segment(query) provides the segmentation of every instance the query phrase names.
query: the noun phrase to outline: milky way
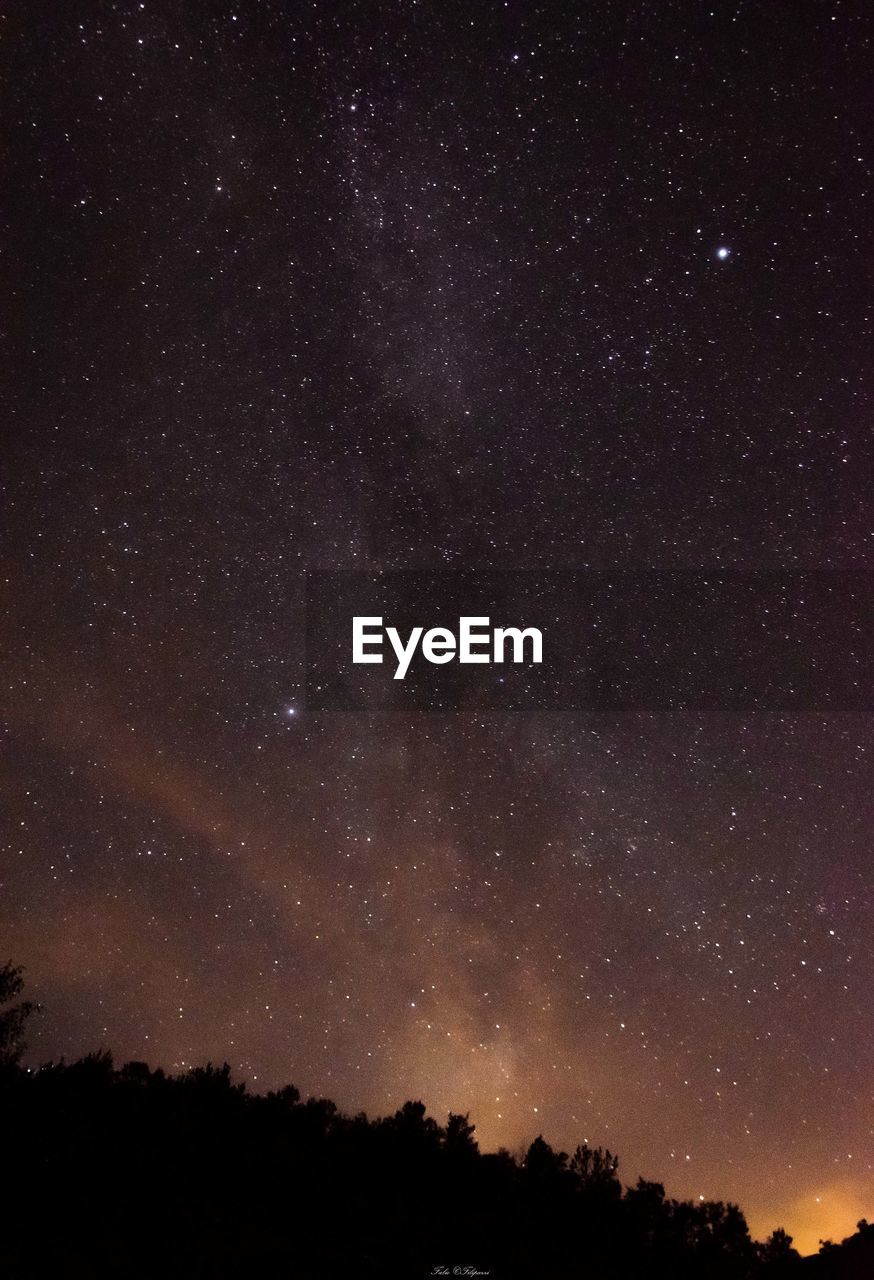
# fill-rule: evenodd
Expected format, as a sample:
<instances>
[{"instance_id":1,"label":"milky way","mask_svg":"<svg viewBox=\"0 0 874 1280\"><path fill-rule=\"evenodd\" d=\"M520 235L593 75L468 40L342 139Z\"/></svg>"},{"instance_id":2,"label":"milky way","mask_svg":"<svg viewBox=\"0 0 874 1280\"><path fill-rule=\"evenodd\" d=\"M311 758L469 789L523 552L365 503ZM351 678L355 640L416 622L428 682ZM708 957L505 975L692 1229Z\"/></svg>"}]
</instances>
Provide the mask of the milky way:
<instances>
[{"instance_id":1,"label":"milky way","mask_svg":"<svg viewBox=\"0 0 874 1280\"><path fill-rule=\"evenodd\" d=\"M752 570L774 574L870 568L869 407L863 394L866 105L861 96L867 23L864 5L522 4L179 5L125 2L15 7L5 21L6 369L3 590L2 950L26 966L29 991L44 1007L30 1034L31 1063L99 1048L173 1069L224 1058L256 1089L287 1083L378 1114L420 1096L436 1114L470 1110L481 1145L604 1143L620 1153L622 1175L661 1178L671 1194L738 1200L759 1235L783 1222L805 1249L874 1212L871 1184L870 717L858 712L657 708L589 718L551 705L460 707L440 715L388 699L365 714L312 708L305 695L303 580L312 569Z\"/></svg>"}]
</instances>

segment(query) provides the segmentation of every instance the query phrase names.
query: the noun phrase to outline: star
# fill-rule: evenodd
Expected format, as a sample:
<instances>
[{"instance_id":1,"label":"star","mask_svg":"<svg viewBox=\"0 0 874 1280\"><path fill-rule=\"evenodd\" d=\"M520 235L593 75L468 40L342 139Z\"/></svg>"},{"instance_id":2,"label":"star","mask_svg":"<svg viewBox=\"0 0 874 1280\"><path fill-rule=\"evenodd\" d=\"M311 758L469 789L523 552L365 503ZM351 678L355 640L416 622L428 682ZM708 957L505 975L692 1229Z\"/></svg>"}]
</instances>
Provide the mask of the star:
<instances>
[{"instance_id":1,"label":"star","mask_svg":"<svg viewBox=\"0 0 874 1280\"><path fill-rule=\"evenodd\" d=\"M853 126L863 52L849 25L798 5L790 46L759 3L736 40L729 13L678 28L666 6L650 5L645 42L599 6L512 6L453 25L423 4L406 38L391 4L326 21L320 6L274 4L256 25L234 4L218 22L135 0L127 28L23 42L13 98L17 306L29 334L11 408L19 427L3 494L16 534L2 563L15 609L3 611L3 909L41 1005L27 1063L107 1048L166 1067L228 1054L267 1089L293 1083L375 1115L415 1090L434 1112L469 1111L484 1151L530 1142L541 1128L570 1151L583 1133L620 1151L624 1177L672 1175L668 1195L733 1194L759 1232L783 1222L805 1249L874 1212L863 1170L841 1171L841 1207L805 1214L828 1181L823 1153L860 1152L871 1134L864 1088L872 1066L863 1002L872 974L862 879L869 726L832 708L796 718L764 703L748 716L723 706L722 654L755 653L785 621L786 680L799 680L816 633L854 641L839 608L792 626L793 564L836 573L870 555L861 510L862 419L848 404L861 362L861 169ZM317 703L306 578L326 570L357 582L364 564L381 576L359 594L402 633L434 627L428 578L456 573L470 582L470 614L492 609L466 570L491 567L500 627L541 625L499 602L524 574L524 599L550 598L538 569L568 570L569 656L546 677L556 626L543 617L544 677L530 682L516 663L476 666L439 712L384 646L384 665L339 672L324 712ZM651 712L570 705L597 653L616 691L639 687L617 624L652 658ZM648 560L680 589L685 566L712 566L712 612L688 602L670 627L649 611ZM787 575L779 615L757 609L757 635L732 626L727 594L732 573ZM336 601L336 649L351 659L352 615ZM762 73L752 101L736 101L752 56ZM603 568L611 582L604 609L587 607ZM683 671L701 694L687 709L675 697ZM458 662L432 671L449 689Z\"/></svg>"}]
</instances>

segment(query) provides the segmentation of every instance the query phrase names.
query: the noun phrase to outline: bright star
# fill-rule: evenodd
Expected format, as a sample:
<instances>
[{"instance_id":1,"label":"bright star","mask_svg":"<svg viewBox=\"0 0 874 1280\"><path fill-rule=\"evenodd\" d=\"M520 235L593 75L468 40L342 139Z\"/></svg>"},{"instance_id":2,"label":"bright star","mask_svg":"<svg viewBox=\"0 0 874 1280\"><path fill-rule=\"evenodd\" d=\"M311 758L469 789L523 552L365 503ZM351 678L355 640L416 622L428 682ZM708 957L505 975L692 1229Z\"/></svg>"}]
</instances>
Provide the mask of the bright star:
<instances>
[{"instance_id":1,"label":"bright star","mask_svg":"<svg viewBox=\"0 0 874 1280\"><path fill-rule=\"evenodd\" d=\"M716 254L717 258L723 261L727 259L731 254L731 249L726 246L721 246L717 249Z\"/></svg>"}]
</instances>

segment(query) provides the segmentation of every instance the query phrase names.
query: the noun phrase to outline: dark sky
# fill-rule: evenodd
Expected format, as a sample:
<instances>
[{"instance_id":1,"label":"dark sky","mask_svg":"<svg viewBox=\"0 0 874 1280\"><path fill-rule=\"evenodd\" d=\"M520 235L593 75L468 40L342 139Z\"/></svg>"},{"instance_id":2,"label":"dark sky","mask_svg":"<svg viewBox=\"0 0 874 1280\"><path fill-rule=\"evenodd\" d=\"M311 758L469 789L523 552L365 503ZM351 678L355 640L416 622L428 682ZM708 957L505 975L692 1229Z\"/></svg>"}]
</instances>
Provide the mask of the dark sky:
<instances>
[{"instance_id":1,"label":"dark sky","mask_svg":"<svg viewBox=\"0 0 874 1280\"><path fill-rule=\"evenodd\" d=\"M482 1145L606 1143L621 1154L623 1175L659 1177L673 1194L738 1199L759 1234L782 1222L805 1248L872 1213L871 718L860 713L660 709L591 719L543 705L423 714L390 700L369 716L310 708L304 696L302 591L312 569L752 570L774 574L871 568L870 415L861 372L868 351L864 137L870 130L870 10L863 4L805 0L733 3L77 3L8 6L2 28L4 221L3 718L0 937L45 1008L30 1037L32 1062L100 1047L170 1068L224 1058L258 1089L286 1083L379 1113L421 1096L436 1113L471 1110Z\"/></svg>"}]
</instances>

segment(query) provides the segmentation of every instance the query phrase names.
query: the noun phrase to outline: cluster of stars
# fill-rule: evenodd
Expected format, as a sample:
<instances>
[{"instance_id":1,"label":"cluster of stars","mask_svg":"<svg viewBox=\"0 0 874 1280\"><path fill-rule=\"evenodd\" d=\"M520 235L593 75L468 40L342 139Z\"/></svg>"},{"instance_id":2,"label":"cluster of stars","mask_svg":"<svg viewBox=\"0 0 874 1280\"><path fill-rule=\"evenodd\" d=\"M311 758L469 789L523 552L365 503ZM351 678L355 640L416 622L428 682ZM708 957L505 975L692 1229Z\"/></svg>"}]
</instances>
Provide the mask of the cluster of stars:
<instances>
[{"instance_id":1,"label":"cluster of stars","mask_svg":"<svg viewBox=\"0 0 874 1280\"><path fill-rule=\"evenodd\" d=\"M175 1069L224 1058L260 1089L287 1084L377 1113L421 1096L435 1112L470 1112L482 1145L605 1143L621 1152L623 1176L664 1178L671 1195L738 1200L761 1235L782 1221L806 1247L871 1213L870 1078L869 724L860 714L734 715L719 706L606 715L540 699L512 712L471 700L447 713L414 710L390 697L362 714L307 706L304 575L319 570L573 570L791 573L866 567L872 541L865 454L860 115L851 89L861 76L852 25L812 5L778 25L766 7L702 14L679 52L670 14L655 6L638 27L611 6L471 10L456 29L427 7L377 6L369 18L267 0L247 11L122 2L79 24L62 5L10 40L11 71L24 71L7 104L10 217L18 247L7 285L24 334L5 422L15 446L3 492L9 539L2 730L6 741L0 928L44 1010L31 1035L32 1061L97 1049Z\"/></svg>"}]
</instances>

